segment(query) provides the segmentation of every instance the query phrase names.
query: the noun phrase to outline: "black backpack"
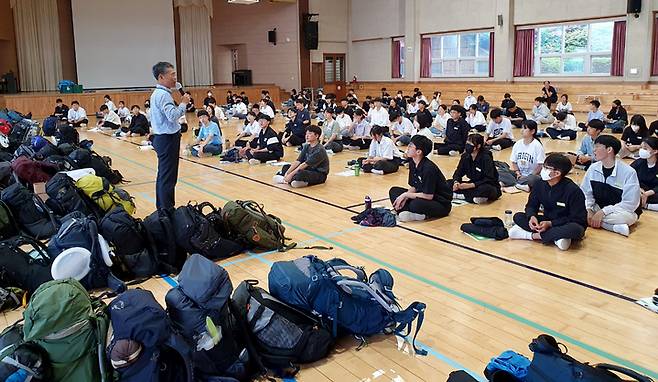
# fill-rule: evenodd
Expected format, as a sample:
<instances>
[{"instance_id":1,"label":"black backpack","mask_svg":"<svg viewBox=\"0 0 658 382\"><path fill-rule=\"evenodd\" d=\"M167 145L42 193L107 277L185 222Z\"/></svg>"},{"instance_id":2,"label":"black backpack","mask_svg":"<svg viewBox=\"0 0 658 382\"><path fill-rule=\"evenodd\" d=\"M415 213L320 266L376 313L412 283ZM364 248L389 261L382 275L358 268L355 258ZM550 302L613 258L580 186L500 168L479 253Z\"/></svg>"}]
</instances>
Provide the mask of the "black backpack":
<instances>
[{"instance_id":1,"label":"black backpack","mask_svg":"<svg viewBox=\"0 0 658 382\"><path fill-rule=\"evenodd\" d=\"M58 126L57 132L55 136L59 145L66 144L70 144L77 145L79 142L79 134L77 130L71 125L67 124L62 124Z\"/></svg>"},{"instance_id":2,"label":"black backpack","mask_svg":"<svg viewBox=\"0 0 658 382\"><path fill-rule=\"evenodd\" d=\"M57 131L57 125L59 120L58 118L54 116L50 116L50 117L45 118L42 125L43 135L47 137L49 137L55 135Z\"/></svg>"},{"instance_id":3,"label":"black backpack","mask_svg":"<svg viewBox=\"0 0 658 382\"><path fill-rule=\"evenodd\" d=\"M30 236L38 240L49 238L58 230L58 223L53 215L40 198L19 183L15 183L2 190L0 198L7 204L17 221L20 227Z\"/></svg>"},{"instance_id":4,"label":"black backpack","mask_svg":"<svg viewBox=\"0 0 658 382\"><path fill-rule=\"evenodd\" d=\"M166 210L157 210L144 219L143 225L149 238L155 245L156 260L164 273L175 274L179 273L183 266L187 257L187 252L182 248L177 245L175 232L171 214Z\"/></svg>"},{"instance_id":5,"label":"black backpack","mask_svg":"<svg viewBox=\"0 0 658 382\"><path fill-rule=\"evenodd\" d=\"M18 235L20 231L20 229L9 207L5 203L0 200L0 240L5 240Z\"/></svg>"},{"instance_id":6,"label":"black backpack","mask_svg":"<svg viewBox=\"0 0 658 382\"><path fill-rule=\"evenodd\" d=\"M235 255L241 252L243 247L230 240L222 238L211 223L199 210L196 206L188 203L188 205L178 207L174 213L174 224L177 244L189 253L199 253L205 257L214 260L221 259Z\"/></svg>"},{"instance_id":7,"label":"black backpack","mask_svg":"<svg viewBox=\"0 0 658 382\"><path fill-rule=\"evenodd\" d=\"M22 368L27 377L31 377L30 382L43 382L52 380L52 366L47 351L37 344L33 342L24 342L23 337L23 326L20 322L15 324L5 329L0 335L0 349L4 349L13 345L18 345L14 351L2 362L0 362L0 381L5 381Z\"/></svg>"},{"instance_id":8,"label":"black backpack","mask_svg":"<svg viewBox=\"0 0 658 382\"><path fill-rule=\"evenodd\" d=\"M52 258L48 255L45 245L38 241L24 236L19 236L12 239L0 242L0 287L4 288L15 287L24 290L30 295L42 284L48 281L52 280L51 271ZM32 247L30 251L24 251L24 246Z\"/></svg>"},{"instance_id":9,"label":"black backpack","mask_svg":"<svg viewBox=\"0 0 658 382\"><path fill-rule=\"evenodd\" d=\"M29 143L29 138L32 128L34 127L30 121L22 120L18 122L13 124L11 131L8 137L9 143L8 151L13 152L20 146L24 143Z\"/></svg>"},{"instance_id":10,"label":"black backpack","mask_svg":"<svg viewBox=\"0 0 658 382\"><path fill-rule=\"evenodd\" d=\"M69 154L69 158L74 162L77 168L93 168L97 176L107 179L112 184L119 184L124 178L118 170L112 170L110 166L112 160L108 157L102 157L90 150L83 148L78 148Z\"/></svg>"},{"instance_id":11,"label":"black backpack","mask_svg":"<svg viewBox=\"0 0 658 382\"><path fill-rule=\"evenodd\" d=\"M55 154L47 157L43 160L43 162L52 164L57 167L59 171L69 171L77 169L76 164L67 156Z\"/></svg>"},{"instance_id":12,"label":"black backpack","mask_svg":"<svg viewBox=\"0 0 658 382\"><path fill-rule=\"evenodd\" d=\"M333 344L332 334L317 319L277 299L261 288L257 287L258 281L254 280L245 280L237 287L232 298L238 319L245 323L256 351L265 367L275 370L291 370L294 375L299 369L297 364L314 362L326 357Z\"/></svg>"},{"instance_id":13,"label":"black backpack","mask_svg":"<svg viewBox=\"0 0 658 382\"><path fill-rule=\"evenodd\" d=\"M75 211L79 211L88 216L90 215L98 217L102 216L102 212L96 203L95 203L85 194L75 186L75 182L67 175L63 173L56 173L46 184L46 192L50 198L46 200L46 205L52 209L56 215L63 216Z\"/></svg>"}]
</instances>

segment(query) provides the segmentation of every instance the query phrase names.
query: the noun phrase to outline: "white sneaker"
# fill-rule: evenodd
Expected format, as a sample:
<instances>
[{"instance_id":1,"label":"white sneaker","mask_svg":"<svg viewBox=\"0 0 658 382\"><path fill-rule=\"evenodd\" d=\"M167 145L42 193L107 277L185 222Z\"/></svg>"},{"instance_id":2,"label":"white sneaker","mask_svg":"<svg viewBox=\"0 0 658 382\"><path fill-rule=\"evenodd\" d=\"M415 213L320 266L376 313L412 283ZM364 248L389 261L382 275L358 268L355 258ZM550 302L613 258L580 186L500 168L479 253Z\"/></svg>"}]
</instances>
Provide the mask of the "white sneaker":
<instances>
[{"instance_id":1,"label":"white sneaker","mask_svg":"<svg viewBox=\"0 0 658 382\"><path fill-rule=\"evenodd\" d=\"M457 193L453 193L453 199L460 200L465 200L465 196L462 194Z\"/></svg>"},{"instance_id":2,"label":"white sneaker","mask_svg":"<svg viewBox=\"0 0 658 382\"><path fill-rule=\"evenodd\" d=\"M516 188L525 192L530 192L530 188L529 185L525 184L519 184L515 185Z\"/></svg>"},{"instance_id":3,"label":"white sneaker","mask_svg":"<svg viewBox=\"0 0 658 382\"><path fill-rule=\"evenodd\" d=\"M81 125L80 123L80 127L85 128L87 127L87 124L86 123L82 123Z\"/></svg>"},{"instance_id":4,"label":"white sneaker","mask_svg":"<svg viewBox=\"0 0 658 382\"><path fill-rule=\"evenodd\" d=\"M480 204L484 204L488 202L488 199L484 197L474 197L473 200L474 203L479 205Z\"/></svg>"},{"instance_id":5,"label":"white sneaker","mask_svg":"<svg viewBox=\"0 0 658 382\"><path fill-rule=\"evenodd\" d=\"M532 240L532 233L524 230L520 227L517 225L515 225L509 229L508 230L508 235L510 239L528 240Z\"/></svg>"},{"instance_id":6,"label":"white sneaker","mask_svg":"<svg viewBox=\"0 0 658 382\"><path fill-rule=\"evenodd\" d=\"M276 175L274 176L273 177L273 183L276 184L285 184L284 176L280 175Z\"/></svg>"},{"instance_id":7,"label":"white sneaker","mask_svg":"<svg viewBox=\"0 0 658 382\"><path fill-rule=\"evenodd\" d=\"M456 157L454 156L458 156L460 155L459 151L454 150L450 150L452 151L449 151L449 156Z\"/></svg>"},{"instance_id":8,"label":"white sneaker","mask_svg":"<svg viewBox=\"0 0 658 382\"><path fill-rule=\"evenodd\" d=\"M250 158L252 159L248 159L250 160L248 161L250 165L257 165L261 163L260 160L254 158Z\"/></svg>"},{"instance_id":9,"label":"white sneaker","mask_svg":"<svg viewBox=\"0 0 658 382\"><path fill-rule=\"evenodd\" d=\"M383 170L376 169L373 169L372 171L371 169L371 173L378 175L384 175L384 174Z\"/></svg>"},{"instance_id":10,"label":"white sneaker","mask_svg":"<svg viewBox=\"0 0 658 382\"><path fill-rule=\"evenodd\" d=\"M426 219L426 215L423 214L413 213L409 211L403 211L398 214L398 217L399 221L403 222L416 221L422 221Z\"/></svg>"},{"instance_id":11,"label":"white sneaker","mask_svg":"<svg viewBox=\"0 0 658 382\"><path fill-rule=\"evenodd\" d=\"M121 132L120 135L121 137L125 137L129 134L126 132Z\"/></svg>"},{"instance_id":12,"label":"white sneaker","mask_svg":"<svg viewBox=\"0 0 658 382\"><path fill-rule=\"evenodd\" d=\"M296 188L301 188L306 187L308 186L308 182L301 181L297 181L295 180L290 183L291 187Z\"/></svg>"},{"instance_id":13,"label":"white sneaker","mask_svg":"<svg viewBox=\"0 0 658 382\"><path fill-rule=\"evenodd\" d=\"M336 154L332 151L334 150L326 150L327 155L334 155Z\"/></svg>"},{"instance_id":14,"label":"white sneaker","mask_svg":"<svg viewBox=\"0 0 658 382\"><path fill-rule=\"evenodd\" d=\"M571 239L558 239L560 240L556 240L554 243L560 250L564 251L568 250L571 244Z\"/></svg>"},{"instance_id":15,"label":"white sneaker","mask_svg":"<svg viewBox=\"0 0 658 382\"><path fill-rule=\"evenodd\" d=\"M630 230L628 225L626 224L615 224L613 227L613 232L617 233L626 237L628 237L630 233Z\"/></svg>"},{"instance_id":16,"label":"white sneaker","mask_svg":"<svg viewBox=\"0 0 658 382\"><path fill-rule=\"evenodd\" d=\"M141 141L140 145L143 146L151 146L151 142L148 140L143 140L145 141Z\"/></svg>"},{"instance_id":17,"label":"white sneaker","mask_svg":"<svg viewBox=\"0 0 658 382\"><path fill-rule=\"evenodd\" d=\"M502 149L503 148L499 145L494 145L493 144L492 149L496 151L501 151Z\"/></svg>"},{"instance_id":18,"label":"white sneaker","mask_svg":"<svg viewBox=\"0 0 658 382\"><path fill-rule=\"evenodd\" d=\"M572 139L568 136L562 136L558 138L561 140L568 141L569 141Z\"/></svg>"}]
</instances>

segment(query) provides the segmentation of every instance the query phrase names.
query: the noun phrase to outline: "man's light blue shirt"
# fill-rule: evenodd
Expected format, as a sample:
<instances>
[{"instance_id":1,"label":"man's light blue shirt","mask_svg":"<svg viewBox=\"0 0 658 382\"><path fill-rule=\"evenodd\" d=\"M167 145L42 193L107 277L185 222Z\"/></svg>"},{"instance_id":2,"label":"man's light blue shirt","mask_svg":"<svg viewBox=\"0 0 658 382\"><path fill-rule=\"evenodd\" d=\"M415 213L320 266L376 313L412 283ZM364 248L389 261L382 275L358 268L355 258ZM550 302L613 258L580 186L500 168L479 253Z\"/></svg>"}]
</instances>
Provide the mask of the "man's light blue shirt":
<instances>
[{"instance_id":1,"label":"man's light blue shirt","mask_svg":"<svg viewBox=\"0 0 658 382\"><path fill-rule=\"evenodd\" d=\"M181 127L178 121L180 117L184 115L186 111L186 104L179 104L177 107L172 97L170 89L158 84L150 97L150 106L151 128L153 134L173 134L178 132Z\"/></svg>"}]
</instances>

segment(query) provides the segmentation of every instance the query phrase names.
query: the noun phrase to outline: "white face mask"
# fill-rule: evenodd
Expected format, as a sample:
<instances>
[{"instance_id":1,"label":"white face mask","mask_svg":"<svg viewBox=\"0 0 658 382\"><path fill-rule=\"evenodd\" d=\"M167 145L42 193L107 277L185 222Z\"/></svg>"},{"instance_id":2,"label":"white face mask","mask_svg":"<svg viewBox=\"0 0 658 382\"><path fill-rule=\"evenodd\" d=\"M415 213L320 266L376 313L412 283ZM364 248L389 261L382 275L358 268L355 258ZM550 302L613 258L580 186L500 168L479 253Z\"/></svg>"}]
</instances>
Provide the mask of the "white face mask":
<instances>
[{"instance_id":1,"label":"white face mask","mask_svg":"<svg viewBox=\"0 0 658 382\"><path fill-rule=\"evenodd\" d=\"M542 180L547 181L553 179L553 177L551 177L551 171L553 171L546 168L542 168L541 172L540 173Z\"/></svg>"},{"instance_id":2,"label":"white face mask","mask_svg":"<svg viewBox=\"0 0 658 382\"><path fill-rule=\"evenodd\" d=\"M643 148L640 148L639 153L639 157L643 159L647 159L651 157L651 153L647 150Z\"/></svg>"},{"instance_id":3,"label":"white face mask","mask_svg":"<svg viewBox=\"0 0 658 382\"><path fill-rule=\"evenodd\" d=\"M637 125L631 125L632 130L637 133L638 132L640 127Z\"/></svg>"}]
</instances>

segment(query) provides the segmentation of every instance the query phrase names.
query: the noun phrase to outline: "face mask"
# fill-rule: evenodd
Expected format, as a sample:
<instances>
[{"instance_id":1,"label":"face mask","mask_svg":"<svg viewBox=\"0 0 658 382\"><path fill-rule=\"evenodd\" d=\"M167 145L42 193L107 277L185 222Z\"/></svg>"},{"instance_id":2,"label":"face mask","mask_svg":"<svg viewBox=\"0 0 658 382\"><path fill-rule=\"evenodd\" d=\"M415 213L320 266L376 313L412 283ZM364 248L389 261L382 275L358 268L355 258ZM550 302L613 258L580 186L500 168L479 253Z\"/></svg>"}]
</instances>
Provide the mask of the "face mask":
<instances>
[{"instance_id":1,"label":"face mask","mask_svg":"<svg viewBox=\"0 0 658 382\"><path fill-rule=\"evenodd\" d=\"M551 177L550 172L551 174L551 170L544 168L543 167L540 173L542 180L547 181L552 179L554 177Z\"/></svg>"},{"instance_id":2,"label":"face mask","mask_svg":"<svg viewBox=\"0 0 658 382\"><path fill-rule=\"evenodd\" d=\"M631 125L632 130L637 133L638 132L640 127L637 125Z\"/></svg>"},{"instance_id":3,"label":"face mask","mask_svg":"<svg viewBox=\"0 0 658 382\"><path fill-rule=\"evenodd\" d=\"M643 159L647 159L651 157L651 153L647 150L643 148L640 148L639 153L639 157Z\"/></svg>"},{"instance_id":4,"label":"face mask","mask_svg":"<svg viewBox=\"0 0 658 382\"><path fill-rule=\"evenodd\" d=\"M471 154L472 154L475 148L473 145L467 144L465 147L465 152L470 155Z\"/></svg>"}]
</instances>

